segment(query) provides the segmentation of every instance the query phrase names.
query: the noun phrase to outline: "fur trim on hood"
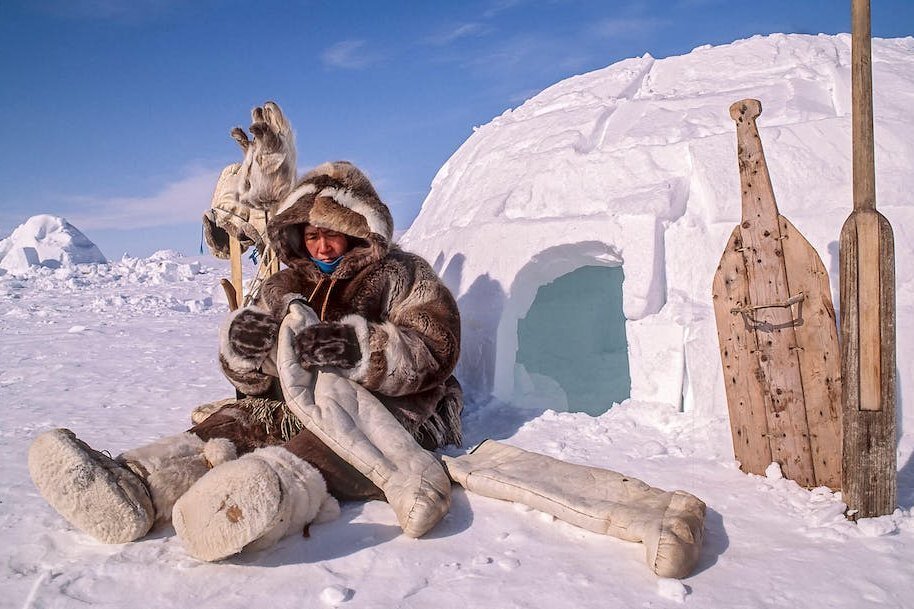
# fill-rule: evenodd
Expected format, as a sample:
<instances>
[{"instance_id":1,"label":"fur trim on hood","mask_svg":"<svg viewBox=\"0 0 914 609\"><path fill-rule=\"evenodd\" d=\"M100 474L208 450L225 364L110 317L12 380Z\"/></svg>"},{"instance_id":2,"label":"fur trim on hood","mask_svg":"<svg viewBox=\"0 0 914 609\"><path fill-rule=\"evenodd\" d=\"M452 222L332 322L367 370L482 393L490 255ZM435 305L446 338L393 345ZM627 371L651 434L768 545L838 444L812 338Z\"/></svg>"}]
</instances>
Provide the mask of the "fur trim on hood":
<instances>
[{"instance_id":1,"label":"fur trim on hood","mask_svg":"<svg viewBox=\"0 0 914 609\"><path fill-rule=\"evenodd\" d=\"M350 277L361 268L384 257L389 250L393 231L393 221L389 209L382 201L366 176L348 160L325 163L308 172L278 207L267 228L269 239L281 261L291 268L306 270L313 266L303 242L303 229L306 224L339 232L351 237L352 247L332 276L340 279Z\"/></svg>"}]
</instances>

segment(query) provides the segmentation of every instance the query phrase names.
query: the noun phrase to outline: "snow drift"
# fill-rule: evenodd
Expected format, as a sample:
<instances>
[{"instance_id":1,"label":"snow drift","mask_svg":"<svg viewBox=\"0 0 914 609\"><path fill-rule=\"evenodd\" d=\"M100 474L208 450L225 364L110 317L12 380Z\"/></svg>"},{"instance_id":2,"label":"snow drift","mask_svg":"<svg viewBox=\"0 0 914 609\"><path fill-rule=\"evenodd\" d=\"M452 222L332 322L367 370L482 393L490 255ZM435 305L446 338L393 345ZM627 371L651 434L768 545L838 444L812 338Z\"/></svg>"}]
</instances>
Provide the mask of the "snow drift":
<instances>
[{"instance_id":1,"label":"snow drift","mask_svg":"<svg viewBox=\"0 0 914 609\"><path fill-rule=\"evenodd\" d=\"M475 131L440 170L418 216L400 243L430 259L458 298L463 318L463 355L458 374L469 394L481 399L489 395L522 406L562 408L564 394L594 385L594 377L625 379L619 368L626 363L605 344L580 350L568 336L584 333L613 334L613 323L624 324L631 399L665 403L708 414L725 414L726 410L710 287L721 254L741 212L735 129L727 110L735 100L758 98L764 109L758 121L779 208L817 249L830 273L835 304L838 291L837 241L842 223L851 210L850 36L774 34L658 60L647 55L562 81ZM914 98L914 38L873 41L877 205L895 227L897 268L906 269L914 262L908 233L912 218L914 123L909 110ZM621 268L621 303L609 298L581 305L594 281L583 278L582 267ZM914 388L914 346L899 340L900 396ZM559 333L524 327L540 306L552 307L568 328ZM911 276L898 272L898 328L910 317L914 301ZM599 412L610 406L619 388L603 382L603 402L575 409ZM566 282L563 296L546 303L540 295L559 278ZM562 354L545 365L527 355L531 350ZM611 357L595 365L600 352Z\"/></svg>"},{"instance_id":2,"label":"snow drift","mask_svg":"<svg viewBox=\"0 0 914 609\"><path fill-rule=\"evenodd\" d=\"M0 241L0 272L4 271L16 274L26 272L31 267L39 266L57 269L63 265L87 263L105 263L106 259L100 250L79 230L63 218L50 215L37 215L30 218L12 232L10 236Z\"/></svg>"}]
</instances>

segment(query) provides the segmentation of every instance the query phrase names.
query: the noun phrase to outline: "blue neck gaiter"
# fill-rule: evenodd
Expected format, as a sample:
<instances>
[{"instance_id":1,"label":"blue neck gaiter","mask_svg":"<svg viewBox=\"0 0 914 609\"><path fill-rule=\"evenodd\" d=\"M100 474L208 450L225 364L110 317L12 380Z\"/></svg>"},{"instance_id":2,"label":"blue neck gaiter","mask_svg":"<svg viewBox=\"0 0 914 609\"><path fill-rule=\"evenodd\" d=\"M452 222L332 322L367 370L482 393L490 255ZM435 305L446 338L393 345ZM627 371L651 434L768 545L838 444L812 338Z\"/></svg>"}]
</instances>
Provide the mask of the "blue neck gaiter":
<instances>
[{"instance_id":1,"label":"blue neck gaiter","mask_svg":"<svg viewBox=\"0 0 914 609\"><path fill-rule=\"evenodd\" d=\"M331 274L338 267L344 256L341 256L336 259L330 262L325 262L312 257L310 257L311 261L317 266L322 273L327 274Z\"/></svg>"}]
</instances>

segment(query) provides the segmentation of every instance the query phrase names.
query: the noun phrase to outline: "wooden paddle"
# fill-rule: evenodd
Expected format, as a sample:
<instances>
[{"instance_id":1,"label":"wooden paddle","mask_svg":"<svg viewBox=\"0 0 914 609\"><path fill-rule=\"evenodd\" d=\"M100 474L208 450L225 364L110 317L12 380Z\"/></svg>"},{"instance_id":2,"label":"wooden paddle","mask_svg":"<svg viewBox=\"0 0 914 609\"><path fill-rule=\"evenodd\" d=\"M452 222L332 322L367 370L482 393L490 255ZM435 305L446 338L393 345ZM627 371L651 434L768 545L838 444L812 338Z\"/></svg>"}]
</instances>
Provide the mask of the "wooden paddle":
<instances>
[{"instance_id":1,"label":"wooden paddle","mask_svg":"<svg viewBox=\"0 0 914 609\"><path fill-rule=\"evenodd\" d=\"M840 485L840 372L838 339L828 275L815 249L778 210L756 121L763 109L759 100L745 99L731 105L730 114L736 124L742 207L741 222L734 229L715 273L712 290L735 455L743 471L763 475L772 462L778 462L784 475L806 487L827 486L836 490Z\"/></svg>"},{"instance_id":2,"label":"wooden paddle","mask_svg":"<svg viewBox=\"0 0 914 609\"><path fill-rule=\"evenodd\" d=\"M843 225L839 241L843 395L843 497L853 517L869 517L893 513L897 498L896 467L895 293L893 232L888 220L876 210L870 26L870 0L852 0L852 85L853 211Z\"/></svg>"}]
</instances>

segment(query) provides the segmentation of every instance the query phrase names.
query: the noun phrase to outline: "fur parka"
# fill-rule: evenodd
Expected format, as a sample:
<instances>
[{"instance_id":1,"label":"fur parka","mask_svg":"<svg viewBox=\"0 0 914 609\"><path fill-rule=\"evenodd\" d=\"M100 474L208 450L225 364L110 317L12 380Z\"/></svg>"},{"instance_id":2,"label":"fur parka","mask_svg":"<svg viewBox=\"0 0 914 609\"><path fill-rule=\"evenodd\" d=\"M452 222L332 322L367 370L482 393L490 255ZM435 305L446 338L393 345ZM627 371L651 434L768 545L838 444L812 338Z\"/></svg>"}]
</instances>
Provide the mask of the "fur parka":
<instances>
[{"instance_id":1,"label":"fur parka","mask_svg":"<svg viewBox=\"0 0 914 609\"><path fill-rule=\"evenodd\" d=\"M424 259L390 245L393 228L391 214L363 173L348 162L326 163L306 174L278 208L267 227L269 242L287 267L264 282L257 306L281 319L292 300L306 300L323 322L338 322L353 327L361 355L354 368L332 368L333 372L369 388L426 449L460 442L461 389L452 374L459 356L460 338L459 312L454 298ZM340 232L348 236L350 248L332 274L323 274L310 259L302 238L305 224ZM227 377L241 391L250 395L267 394L274 379L265 371L233 353L231 346L224 343L220 360Z\"/></svg>"}]
</instances>

